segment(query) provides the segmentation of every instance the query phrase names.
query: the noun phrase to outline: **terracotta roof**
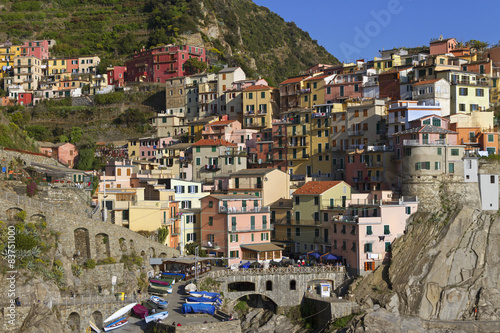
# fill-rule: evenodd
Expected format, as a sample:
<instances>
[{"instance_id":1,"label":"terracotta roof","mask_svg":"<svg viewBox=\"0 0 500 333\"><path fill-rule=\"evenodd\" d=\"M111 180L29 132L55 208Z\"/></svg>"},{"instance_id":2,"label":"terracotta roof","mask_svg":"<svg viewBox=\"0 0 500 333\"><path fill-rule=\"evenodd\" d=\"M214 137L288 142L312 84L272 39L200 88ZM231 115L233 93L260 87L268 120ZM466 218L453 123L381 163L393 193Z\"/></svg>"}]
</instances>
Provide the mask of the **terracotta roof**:
<instances>
[{"instance_id":1,"label":"terracotta roof","mask_svg":"<svg viewBox=\"0 0 500 333\"><path fill-rule=\"evenodd\" d=\"M232 143L227 141L223 139L202 139L193 144L193 146L220 146L237 147L237 144Z\"/></svg>"},{"instance_id":2,"label":"terracotta roof","mask_svg":"<svg viewBox=\"0 0 500 333\"><path fill-rule=\"evenodd\" d=\"M208 124L205 126L224 126L231 123L235 122L237 120L229 120L225 121L216 121Z\"/></svg>"},{"instance_id":3,"label":"terracotta roof","mask_svg":"<svg viewBox=\"0 0 500 333\"><path fill-rule=\"evenodd\" d=\"M438 79L426 80L418 82L413 84L413 86L421 85L430 84L434 83L442 79L440 78Z\"/></svg>"},{"instance_id":4,"label":"terracotta roof","mask_svg":"<svg viewBox=\"0 0 500 333\"><path fill-rule=\"evenodd\" d=\"M308 77L310 76L301 76L299 77L290 78L280 83L280 85L294 83L299 82L303 80Z\"/></svg>"},{"instance_id":5,"label":"terracotta roof","mask_svg":"<svg viewBox=\"0 0 500 333\"><path fill-rule=\"evenodd\" d=\"M311 194L309 195L320 194L333 187L343 182L344 181L310 181L295 191L293 194L306 195Z\"/></svg>"},{"instance_id":6,"label":"terracotta roof","mask_svg":"<svg viewBox=\"0 0 500 333\"><path fill-rule=\"evenodd\" d=\"M275 89L275 88L267 86L268 85L254 85L252 86L246 87L243 91L260 90L264 90Z\"/></svg>"}]
</instances>

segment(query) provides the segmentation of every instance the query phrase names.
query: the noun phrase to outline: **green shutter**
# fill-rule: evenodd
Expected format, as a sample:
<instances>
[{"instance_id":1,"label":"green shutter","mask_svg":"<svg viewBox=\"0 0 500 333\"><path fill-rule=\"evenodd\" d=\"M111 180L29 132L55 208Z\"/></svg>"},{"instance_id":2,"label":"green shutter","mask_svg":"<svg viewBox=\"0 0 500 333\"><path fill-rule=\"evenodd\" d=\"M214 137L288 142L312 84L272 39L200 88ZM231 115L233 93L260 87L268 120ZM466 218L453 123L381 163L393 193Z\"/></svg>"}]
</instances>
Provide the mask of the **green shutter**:
<instances>
[{"instance_id":1,"label":"green shutter","mask_svg":"<svg viewBox=\"0 0 500 333\"><path fill-rule=\"evenodd\" d=\"M388 225L384 225L384 235L389 235L390 233L390 226Z\"/></svg>"}]
</instances>

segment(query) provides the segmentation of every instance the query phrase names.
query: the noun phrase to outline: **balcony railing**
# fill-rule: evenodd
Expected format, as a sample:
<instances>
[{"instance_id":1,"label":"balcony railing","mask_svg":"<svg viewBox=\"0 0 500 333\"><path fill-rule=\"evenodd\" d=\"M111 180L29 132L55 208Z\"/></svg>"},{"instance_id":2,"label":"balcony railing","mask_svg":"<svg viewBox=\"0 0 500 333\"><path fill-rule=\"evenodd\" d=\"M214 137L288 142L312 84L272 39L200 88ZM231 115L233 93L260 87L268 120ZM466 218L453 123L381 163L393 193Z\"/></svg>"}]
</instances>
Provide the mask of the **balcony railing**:
<instances>
[{"instance_id":1,"label":"balcony railing","mask_svg":"<svg viewBox=\"0 0 500 333\"><path fill-rule=\"evenodd\" d=\"M236 214L257 213L265 213L270 212L270 210L269 206L259 207L233 207L219 206L219 213Z\"/></svg>"},{"instance_id":2,"label":"balcony railing","mask_svg":"<svg viewBox=\"0 0 500 333\"><path fill-rule=\"evenodd\" d=\"M216 249L216 248L220 248L220 247L217 242L207 241L202 241L201 243L202 247Z\"/></svg>"},{"instance_id":3,"label":"balcony railing","mask_svg":"<svg viewBox=\"0 0 500 333\"><path fill-rule=\"evenodd\" d=\"M267 225L260 227L249 228L243 229L239 228L231 229L227 232L231 233L252 232L254 232L271 231L274 230L274 226L270 224L267 224Z\"/></svg>"},{"instance_id":4,"label":"balcony railing","mask_svg":"<svg viewBox=\"0 0 500 333\"><path fill-rule=\"evenodd\" d=\"M206 166L202 169L209 171L215 171L220 170L220 166L218 165L204 165Z\"/></svg>"},{"instance_id":5,"label":"balcony railing","mask_svg":"<svg viewBox=\"0 0 500 333\"><path fill-rule=\"evenodd\" d=\"M361 130L348 130L348 136L363 136L364 132Z\"/></svg>"},{"instance_id":6,"label":"balcony railing","mask_svg":"<svg viewBox=\"0 0 500 333\"><path fill-rule=\"evenodd\" d=\"M421 140L403 140L403 145L406 146L414 146L433 145L446 145L446 140L442 139L443 140L437 140L431 141L425 140L419 141Z\"/></svg>"}]
</instances>

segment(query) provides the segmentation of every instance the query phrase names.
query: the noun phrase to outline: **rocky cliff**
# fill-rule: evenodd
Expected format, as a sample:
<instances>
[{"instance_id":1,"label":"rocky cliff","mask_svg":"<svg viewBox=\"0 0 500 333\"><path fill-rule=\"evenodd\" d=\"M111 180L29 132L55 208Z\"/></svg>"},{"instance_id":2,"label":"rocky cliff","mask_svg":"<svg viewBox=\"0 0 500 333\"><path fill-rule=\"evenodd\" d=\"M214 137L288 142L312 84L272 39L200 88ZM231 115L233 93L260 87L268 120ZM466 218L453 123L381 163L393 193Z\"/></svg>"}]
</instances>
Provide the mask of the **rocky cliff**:
<instances>
[{"instance_id":1,"label":"rocky cliff","mask_svg":"<svg viewBox=\"0 0 500 333\"><path fill-rule=\"evenodd\" d=\"M392 249L392 259L390 265L379 267L375 273L357 281L351 288L351 293L358 302L364 305L365 312L350 329L351 332L405 332L426 330L440 332L440 329L468 332L481 331L496 331L500 317L499 267L500 259L499 237L500 232L499 213L479 210L478 199L463 194L460 185L446 184L446 186L435 186L436 190L435 196L437 204L425 206L409 219L406 234L394 242Z\"/></svg>"}]
</instances>

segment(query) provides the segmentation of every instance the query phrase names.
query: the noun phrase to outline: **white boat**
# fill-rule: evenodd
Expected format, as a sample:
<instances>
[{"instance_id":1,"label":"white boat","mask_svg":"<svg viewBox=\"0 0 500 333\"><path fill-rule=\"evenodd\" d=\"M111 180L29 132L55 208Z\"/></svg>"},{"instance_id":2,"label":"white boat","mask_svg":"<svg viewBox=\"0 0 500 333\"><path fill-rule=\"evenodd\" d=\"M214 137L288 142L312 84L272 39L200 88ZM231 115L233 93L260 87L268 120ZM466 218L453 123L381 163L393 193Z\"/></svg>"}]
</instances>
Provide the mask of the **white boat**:
<instances>
[{"instance_id":1,"label":"white boat","mask_svg":"<svg viewBox=\"0 0 500 333\"><path fill-rule=\"evenodd\" d=\"M102 331L91 321L89 321L89 325L94 332L99 333Z\"/></svg>"},{"instance_id":2,"label":"white boat","mask_svg":"<svg viewBox=\"0 0 500 333\"><path fill-rule=\"evenodd\" d=\"M154 303L159 307L165 309L166 309L168 305L168 301L165 300L160 297L154 295L150 297L150 300Z\"/></svg>"},{"instance_id":3,"label":"white boat","mask_svg":"<svg viewBox=\"0 0 500 333\"><path fill-rule=\"evenodd\" d=\"M145 322L148 323L152 321L162 320L168 317L169 313L168 311L165 311L157 313L145 317Z\"/></svg>"},{"instance_id":4,"label":"white boat","mask_svg":"<svg viewBox=\"0 0 500 333\"><path fill-rule=\"evenodd\" d=\"M128 322L124 316L138 303L131 303L121 308L104 320L104 323L110 322L109 324L105 324L104 328L104 331L109 331L120 327L123 326L128 323Z\"/></svg>"},{"instance_id":5,"label":"white boat","mask_svg":"<svg viewBox=\"0 0 500 333\"><path fill-rule=\"evenodd\" d=\"M121 327L127 324L128 322L128 320L124 317L125 318L121 318L105 326L104 327L103 329L105 332L113 330Z\"/></svg>"}]
</instances>

